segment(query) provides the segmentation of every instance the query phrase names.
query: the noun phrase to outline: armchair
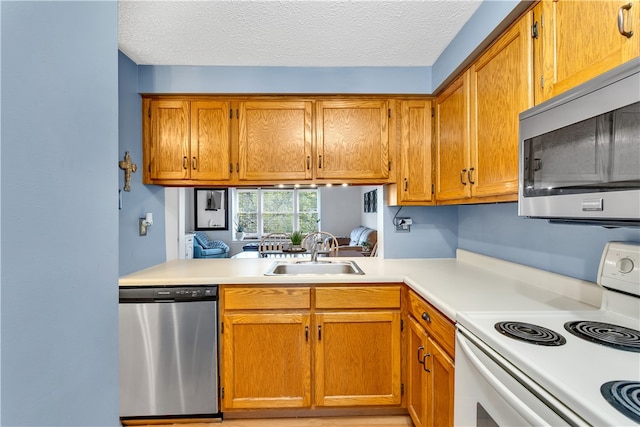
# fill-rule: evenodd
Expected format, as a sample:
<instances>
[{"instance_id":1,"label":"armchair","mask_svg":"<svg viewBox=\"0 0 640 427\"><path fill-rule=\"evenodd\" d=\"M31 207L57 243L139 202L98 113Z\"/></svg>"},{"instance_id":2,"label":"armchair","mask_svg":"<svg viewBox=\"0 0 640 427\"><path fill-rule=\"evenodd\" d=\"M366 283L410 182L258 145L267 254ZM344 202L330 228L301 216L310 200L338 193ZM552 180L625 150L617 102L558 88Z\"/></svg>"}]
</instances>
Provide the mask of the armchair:
<instances>
[{"instance_id":1,"label":"armchair","mask_svg":"<svg viewBox=\"0 0 640 427\"><path fill-rule=\"evenodd\" d=\"M194 258L227 258L230 248L226 243L220 240L210 240L204 232L200 231L196 231L194 234Z\"/></svg>"}]
</instances>

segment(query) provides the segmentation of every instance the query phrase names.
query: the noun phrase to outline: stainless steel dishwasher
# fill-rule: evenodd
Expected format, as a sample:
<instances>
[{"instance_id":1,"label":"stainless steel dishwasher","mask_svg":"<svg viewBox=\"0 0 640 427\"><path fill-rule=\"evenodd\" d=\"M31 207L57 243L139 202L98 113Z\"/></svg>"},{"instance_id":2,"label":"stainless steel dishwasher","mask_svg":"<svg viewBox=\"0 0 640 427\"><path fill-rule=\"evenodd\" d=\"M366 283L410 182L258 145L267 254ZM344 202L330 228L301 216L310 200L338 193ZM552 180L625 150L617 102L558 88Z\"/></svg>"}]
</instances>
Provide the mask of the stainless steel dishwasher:
<instances>
[{"instance_id":1,"label":"stainless steel dishwasher","mask_svg":"<svg viewBox=\"0 0 640 427\"><path fill-rule=\"evenodd\" d=\"M148 418L172 416L210 416L219 414L218 383L218 286L163 286L159 287L124 287L119 290L119 346L120 418Z\"/></svg>"}]
</instances>

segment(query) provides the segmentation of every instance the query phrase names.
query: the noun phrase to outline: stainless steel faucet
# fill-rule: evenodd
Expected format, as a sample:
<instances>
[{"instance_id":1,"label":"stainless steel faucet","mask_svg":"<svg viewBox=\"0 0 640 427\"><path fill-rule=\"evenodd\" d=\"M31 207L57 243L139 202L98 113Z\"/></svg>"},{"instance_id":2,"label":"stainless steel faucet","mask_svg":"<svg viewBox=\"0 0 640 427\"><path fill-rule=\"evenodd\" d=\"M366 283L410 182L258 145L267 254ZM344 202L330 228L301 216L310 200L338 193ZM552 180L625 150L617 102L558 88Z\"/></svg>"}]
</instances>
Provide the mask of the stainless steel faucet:
<instances>
[{"instance_id":1,"label":"stainless steel faucet","mask_svg":"<svg viewBox=\"0 0 640 427\"><path fill-rule=\"evenodd\" d=\"M317 262L318 255L319 249L319 243L321 242L316 241L314 242L313 243L311 249L311 262Z\"/></svg>"}]
</instances>

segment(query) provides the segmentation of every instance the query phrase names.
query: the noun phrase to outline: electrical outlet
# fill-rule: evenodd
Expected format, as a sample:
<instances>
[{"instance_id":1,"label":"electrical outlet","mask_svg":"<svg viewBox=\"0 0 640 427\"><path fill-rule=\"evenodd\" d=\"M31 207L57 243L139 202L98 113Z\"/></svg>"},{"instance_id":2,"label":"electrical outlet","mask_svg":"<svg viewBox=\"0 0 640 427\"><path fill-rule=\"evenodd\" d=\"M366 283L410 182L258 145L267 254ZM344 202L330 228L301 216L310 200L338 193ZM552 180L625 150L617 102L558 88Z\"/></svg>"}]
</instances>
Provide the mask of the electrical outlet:
<instances>
[{"instance_id":1,"label":"electrical outlet","mask_svg":"<svg viewBox=\"0 0 640 427\"><path fill-rule=\"evenodd\" d=\"M400 232L406 233L410 232L410 230L412 223L412 219L408 217L399 217L395 219L395 232L399 233Z\"/></svg>"}]
</instances>

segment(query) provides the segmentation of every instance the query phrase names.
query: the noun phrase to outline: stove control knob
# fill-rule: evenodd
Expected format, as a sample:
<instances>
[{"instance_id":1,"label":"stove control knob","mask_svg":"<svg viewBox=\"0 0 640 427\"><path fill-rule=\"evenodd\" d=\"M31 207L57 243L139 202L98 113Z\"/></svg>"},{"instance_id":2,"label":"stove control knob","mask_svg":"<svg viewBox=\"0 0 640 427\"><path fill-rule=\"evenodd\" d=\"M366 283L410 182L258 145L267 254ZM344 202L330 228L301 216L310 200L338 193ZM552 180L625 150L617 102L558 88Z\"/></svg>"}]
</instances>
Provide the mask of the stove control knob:
<instances>
[{"instance_id":1,"label":"stove control knob","mask_svg":"<svg viewBox=\"0 0 640 427\"><path fill-rule=\"evenodd\" d=\"M619 259L616 263L616 267L618 271L624 274L630 273L634 268L634 263L632 259L626 257Z\"/></svg>"}]
</instances>

